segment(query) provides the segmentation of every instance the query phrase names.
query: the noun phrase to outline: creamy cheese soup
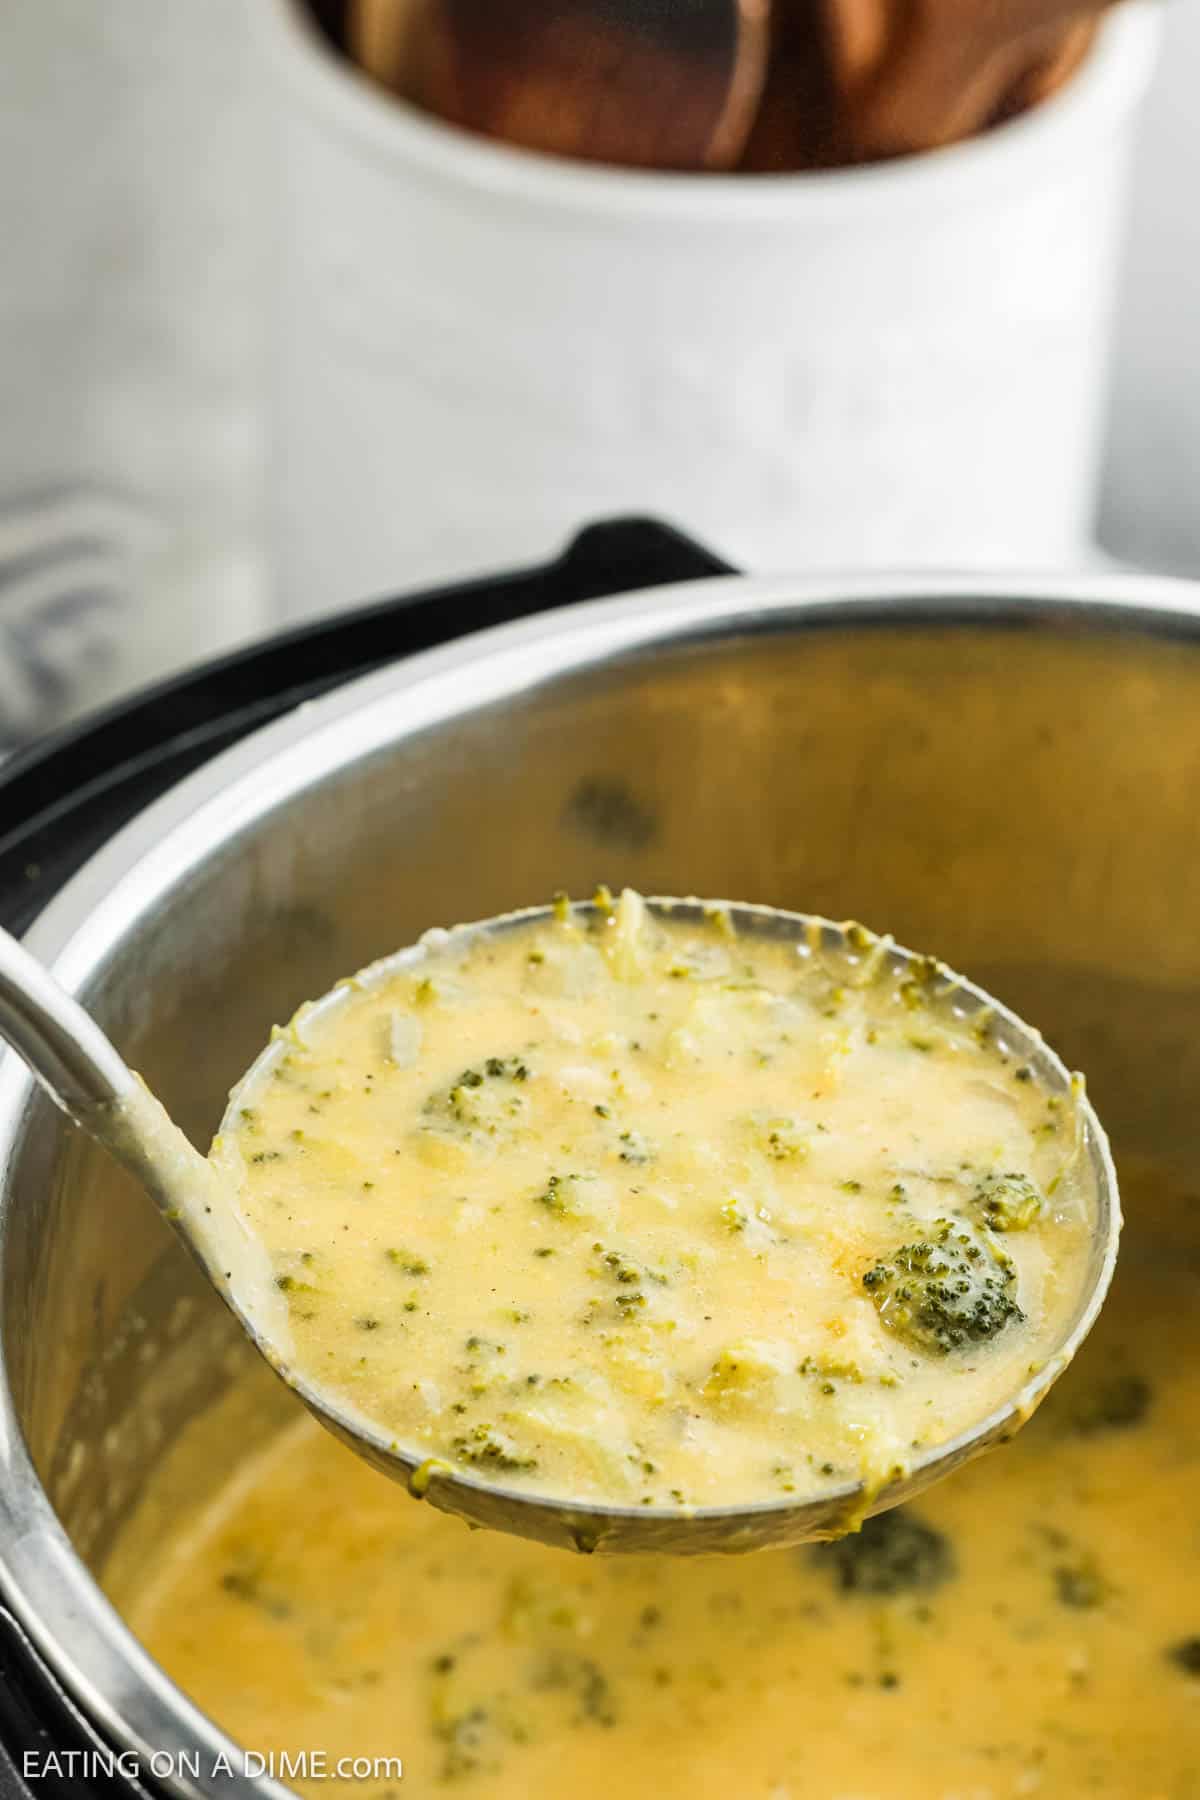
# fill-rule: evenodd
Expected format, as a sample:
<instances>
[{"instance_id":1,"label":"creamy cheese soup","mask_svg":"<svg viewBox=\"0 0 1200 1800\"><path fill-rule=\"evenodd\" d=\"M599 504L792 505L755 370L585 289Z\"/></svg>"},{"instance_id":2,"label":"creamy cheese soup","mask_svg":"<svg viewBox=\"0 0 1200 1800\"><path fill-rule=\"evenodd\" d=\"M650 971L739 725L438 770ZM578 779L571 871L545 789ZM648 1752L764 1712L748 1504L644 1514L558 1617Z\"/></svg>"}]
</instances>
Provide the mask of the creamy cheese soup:
<instances>
[{"instance_id":1,"label":"creamy cheese soup","mask_svg":"<svg viewBox=\"0 0 1200 1800\"><path fill-rule=\"evenodd\" d=\"M636 894L582 916L570 909L499 935L432 941L414 965L346 984L332 1002L298 1016L241 1091L213 1158L235 1181L250 1232L268 1251L293 1338L291 1366L343 1409L424 1458L540 1495L649 1507L698 1507L818 1493L860 1478L874 1492L925 1448L948 1440L1015 1394L1061 1340L1079 1299L1095 1202L1075 1096L1052 1094L984 1028L955 1017L864 932L857 957L735 933L725 913L690 923L651 915Z\"/></svg>"},{"instance_id":2,"label":"creamy cheese soup","mask_svg":"<svg viewBox=\"0 0 1200 1800\"><path fill-rule=\"evenodd\" d=\"M881 1800L1196 1800L1200 1793L1200 1385L1198 1203L1178 1198L1155 1225L1155 1189L1134 1189L1131 1238L1097 1329L1035 1419L1010 1446L959 1471L918 1500L834 1544L740 1558L586 1558L468 1527L400 1497L394 1487L304 1418L241 1462L216 1501L160 1538L136 1522L112 1592L148 1649L214 1720L257 1751L402 1758L404 1779L300 1780L310 1795L481 1800ZM163 1466L172 1510L219 1454L227 1460L254 1439L218 1409Z\"/></svg>"}]
</instances>

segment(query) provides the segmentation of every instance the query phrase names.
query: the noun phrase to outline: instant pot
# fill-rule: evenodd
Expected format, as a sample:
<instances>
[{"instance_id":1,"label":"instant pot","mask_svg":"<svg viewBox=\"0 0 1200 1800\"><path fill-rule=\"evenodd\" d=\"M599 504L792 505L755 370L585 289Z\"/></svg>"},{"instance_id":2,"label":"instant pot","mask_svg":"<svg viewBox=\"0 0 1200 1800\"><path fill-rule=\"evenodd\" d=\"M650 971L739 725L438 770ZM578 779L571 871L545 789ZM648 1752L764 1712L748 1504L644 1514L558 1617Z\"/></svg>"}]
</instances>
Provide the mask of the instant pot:
<instances>
[{"instance_id":1,"label":"instant pot","mask_svg":"<svg viewBox=\"0 0 1200 1800\"><path fill-rule=\"evenodd\" d=\"M738 896L864 919L943 955L1042 1026L1068 1061L1084 1068L1119 1157L1150 1159L1193 1193L1200 1063L1200 601L1188 585L1121 575L1024 581L994 577L760 579L737 576L699 546L648 520L593 527L550 566L364 610L260 646L169 684L19 757L0 771L0 917L56 969L200 1143L220 1119L226 1090L277 1020L336 978L440 922L492 913L554 891L628 882L644 890ZM141 1651L96 1583L152 1473L183 1428L245 1373L254 1354L154 1209L34 1088L14 1057L2 1056L0 1079L0 1795L279 1792L267 1778L241 1775L239 1753ZM272 1383L261 1430L293 1402ZM44 1750L58 1751L59 1772L26 1781ZM214 1489L236 1454L211 1459Z\"/></svg>"}]
</instances>

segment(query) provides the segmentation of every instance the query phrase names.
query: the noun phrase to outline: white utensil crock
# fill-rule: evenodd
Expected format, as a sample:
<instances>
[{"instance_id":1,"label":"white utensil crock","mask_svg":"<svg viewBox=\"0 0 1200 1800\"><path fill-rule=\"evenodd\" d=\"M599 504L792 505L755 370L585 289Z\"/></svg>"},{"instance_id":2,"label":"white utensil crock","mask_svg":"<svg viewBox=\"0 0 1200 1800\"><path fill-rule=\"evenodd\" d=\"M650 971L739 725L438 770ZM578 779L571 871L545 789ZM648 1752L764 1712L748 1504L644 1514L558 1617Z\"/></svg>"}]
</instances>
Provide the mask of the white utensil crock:
<instances>
[{"instance_id":1,"label":"white utensil crock","mask_svg":"<svg viewBox=\"0 0 1200 1800\"><path fill-rule=\"evenodd\" d=\"M1072 563L1087 551L1103 421L1110 316L1131 138L1159 32L1155 8L1132 0L1108 18L1085 67L1061 93L1031 113L964 145L869 168L778 176L659 175L574 164L459 134L392 98L323 45L298 0L259 0L263 48L274 74L277 195L270 412L271 550L280 609L294 618L411 584L542 556L583 520L623 511L654 512L692 530L748 568Z\"/></svg>"}]
</instances>

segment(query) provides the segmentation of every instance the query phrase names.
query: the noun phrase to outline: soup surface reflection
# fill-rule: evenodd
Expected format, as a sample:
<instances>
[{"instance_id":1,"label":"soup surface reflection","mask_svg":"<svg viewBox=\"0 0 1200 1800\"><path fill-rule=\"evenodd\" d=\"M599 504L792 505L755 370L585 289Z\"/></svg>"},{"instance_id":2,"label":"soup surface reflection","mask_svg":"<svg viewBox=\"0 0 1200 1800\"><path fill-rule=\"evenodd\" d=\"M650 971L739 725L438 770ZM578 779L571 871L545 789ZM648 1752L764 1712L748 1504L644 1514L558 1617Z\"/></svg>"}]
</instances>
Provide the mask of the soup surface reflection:
<instances>
[{"instance_id":1,"label":"soup surface reflection","mask_svg":"<svg viewBox=\"0 0 1200 1800\"><path fill-rule=\"evenodd\" d=\"M1035 1420L1014 1442L836 1545L733 1559L588 1559L481 1532L413 1503L305 1418L295 1422L239 1467L217 1499L112 1588L134 1629L177 1682L232 1736L253 1749L403 1759L404 1779L297 1782L314 1795L343 1787L362 1798L460 1794L470 1800L602 1795L631 1800L999 1800L1028 1795L1200 1800L1200 1347L1195 1334L1200 1275L1193 1200L1172 1197L1124 1173L1132 1221L1112 1294L1092 1338Z\"/></svg>"}]
</instances>

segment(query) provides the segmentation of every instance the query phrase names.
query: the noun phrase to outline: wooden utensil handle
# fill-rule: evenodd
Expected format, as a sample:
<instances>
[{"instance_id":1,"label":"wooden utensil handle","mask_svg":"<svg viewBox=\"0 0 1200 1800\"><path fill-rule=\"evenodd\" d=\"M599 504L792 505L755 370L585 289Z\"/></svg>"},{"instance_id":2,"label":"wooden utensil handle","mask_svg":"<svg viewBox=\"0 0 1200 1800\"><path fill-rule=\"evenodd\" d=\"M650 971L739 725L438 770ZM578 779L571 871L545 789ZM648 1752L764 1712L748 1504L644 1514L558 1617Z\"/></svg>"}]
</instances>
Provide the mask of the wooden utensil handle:
<instances>
[{"instance_id":1,"label":"wooden utensil handle","mask_svg":"<svg viewBox=\"0 0 1200 1800\"><path fill-rule=\"evenodd\" d=\"M616 164L690 169L733 167L742 153L755 117L766 75L771 0L673 0L667 7L642 0L541 0L354 0L348 37L349 52L376 80L445 121L531 149Z\"/></svg>"}]
</instances>

